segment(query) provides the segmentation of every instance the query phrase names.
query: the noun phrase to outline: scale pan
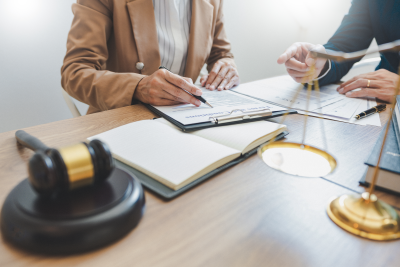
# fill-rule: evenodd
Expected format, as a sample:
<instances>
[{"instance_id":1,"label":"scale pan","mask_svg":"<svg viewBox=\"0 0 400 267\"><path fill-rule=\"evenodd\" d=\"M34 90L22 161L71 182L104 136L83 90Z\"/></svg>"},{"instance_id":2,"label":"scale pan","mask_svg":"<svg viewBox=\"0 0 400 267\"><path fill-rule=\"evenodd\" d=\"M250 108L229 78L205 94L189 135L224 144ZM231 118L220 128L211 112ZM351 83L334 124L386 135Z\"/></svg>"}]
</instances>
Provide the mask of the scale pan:
<instances>
[{"instance_id":1,"label":"scale pan","mask_svg":"<svg viewBox=\"0 0 400 267\"><path fill-rule=\"evenodd\" d=\"M288 174L306 177L321 177L333 172L337 165L336 160L328 153L317 148L297 143L279 142L274 142L261 146L258 151L258 154L263 160L270 167Z\"/></svg>"}]
</instances>

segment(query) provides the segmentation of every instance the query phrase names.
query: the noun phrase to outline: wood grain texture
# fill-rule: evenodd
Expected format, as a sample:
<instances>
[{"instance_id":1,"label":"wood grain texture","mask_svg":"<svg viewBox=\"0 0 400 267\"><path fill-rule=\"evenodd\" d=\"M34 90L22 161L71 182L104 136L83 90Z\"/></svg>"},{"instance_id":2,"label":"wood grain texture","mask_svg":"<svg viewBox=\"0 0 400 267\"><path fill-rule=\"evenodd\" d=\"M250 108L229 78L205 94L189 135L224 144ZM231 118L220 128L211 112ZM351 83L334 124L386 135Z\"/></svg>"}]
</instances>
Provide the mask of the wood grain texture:
<instances>
[{"instance_id":1,"label":"wood grain texture","mask_svg":"<svg viewBox=\"0 0 400 267\"><path fill-rule=\"evenodd\" d=\"M168 203L146 191L146 212L138 227L120 241L94 252L66 257L47 257L20 251L1 240L0 246L0 266L364 266L398 266L400 241L388 242L378 242L362 239L346 232L334 224L326 214L326 207L333 196L351 192L343 187L319 178L302 178L283 174L268 167L255 155L244 162L227 170ZM59 147L78 142L90 136L133 121L151 118L155 115L139 105L25 129L50 146ZM346 184L364 169L363 160L359 160L360 154L371 148L377 137L379 129L324 120L329 142L329 149L339 162L338 170L328 179ZM0 134L0 204L10 190L26 176L26 162L32 153L15 145L14 132ZM299 115L290 115L286 123L291 133L287 141L299 141L303 117ZM321 133L316 126L318 119L310 117L307 143L322 147ZM371 132L361 136L366 148L356 149L360 132Z\"/></svg>"}]
</instances>

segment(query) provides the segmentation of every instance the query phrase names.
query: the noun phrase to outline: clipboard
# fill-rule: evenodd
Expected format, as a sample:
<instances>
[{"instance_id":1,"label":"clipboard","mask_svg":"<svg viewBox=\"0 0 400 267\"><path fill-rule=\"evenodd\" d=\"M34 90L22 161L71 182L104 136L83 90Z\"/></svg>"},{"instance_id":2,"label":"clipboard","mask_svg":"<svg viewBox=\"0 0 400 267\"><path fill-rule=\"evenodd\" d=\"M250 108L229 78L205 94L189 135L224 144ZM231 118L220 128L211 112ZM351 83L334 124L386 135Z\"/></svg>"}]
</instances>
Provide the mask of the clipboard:
<instances>
[{"instance_id":1,"label":"clipboard","mask_svg":"<svg viewBox=\"0 0 400 267\"><path fill-rule=\"evenodd\" d=\"M160 197L165 200L170 200L182 194L215 175L245 160L256 153L257 153L258 147L256 147L248 152L218 168L213 170L185 186L177 190L174 190L168 187L140 171L116 159L114 159L116 167L123 169L132 174L137 178L138 178L143 186ZM276 140L280 140L290 133L286 131L276 136Z\"/></svg>"},{"instance_id":2,"label":"clipboard","mask_svg":"<svg viewBox=\"0 0 400 267\"><path fill-rule=\"evenodd\" d=\"M273 112L268 109L258 110L252 111L250 112L238 109L233 109L230 113L223 115L211 117L209 122L197 123L195 124L185 125L176 120L157 109L149 104L144 104L149 110L173 124L184 132L188 132L202 129L234 124L251 122L269 119L272 118L282 116L286 113L291 114L297 114L297 110L281 111L277 111Z\"/></svg>"}]
</instances>

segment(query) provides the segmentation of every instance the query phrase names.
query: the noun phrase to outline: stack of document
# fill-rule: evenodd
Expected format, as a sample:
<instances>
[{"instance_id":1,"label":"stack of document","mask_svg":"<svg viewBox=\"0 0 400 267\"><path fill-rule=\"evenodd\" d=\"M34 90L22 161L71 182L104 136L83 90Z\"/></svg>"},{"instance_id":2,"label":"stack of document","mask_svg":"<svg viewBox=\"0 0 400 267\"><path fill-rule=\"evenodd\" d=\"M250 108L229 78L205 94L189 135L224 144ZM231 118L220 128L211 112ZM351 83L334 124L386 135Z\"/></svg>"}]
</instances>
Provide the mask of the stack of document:
<instances>
[{"instance_id":1,"label":"stack of document","mask_svg":"<svg viewBox=\"0 0 400 267\"><path fill-rule=\"evenodd\" d=\"M211 108L205 104L202 103L200 107L197 107L191 104L185 104L170 106L160 106L154 107L156 110L185 125L190 125L210 121L210 117L219 116L228 114L235 110L239 111L249 112L253 111L255 112L267 109L271 111L283 111L285 108L261 101L229 90L219 91L218 90L212 91L198 87L203 91L202 97L208 101L214 108Z\"/></svg>"},{"instance_id":2,"label":"stack of document","mask_svg":"<svg viewBox=\"0 0 400 267\"><path fill-rule=\"evenodd\" d=\"M308 95L307 88L303 87L295 99L296 93L299 88L299 84L294 81L290 76L286 75L243 84L233 89L233 91L246 95L271 104L287 108L292 108L303 114L306 113L313 116L321 116L328 119L363 125L372 125L381 126L379 116L379 114L375 114L366 118L359 120L354 119L356 115L376 105L375 99L369 99L349 98L344 95L340 94L336 91L338 85L328 85L320 88L320 93L314 90L311 91L308 106L307 103Z\"/></svg>"}]
</instances>

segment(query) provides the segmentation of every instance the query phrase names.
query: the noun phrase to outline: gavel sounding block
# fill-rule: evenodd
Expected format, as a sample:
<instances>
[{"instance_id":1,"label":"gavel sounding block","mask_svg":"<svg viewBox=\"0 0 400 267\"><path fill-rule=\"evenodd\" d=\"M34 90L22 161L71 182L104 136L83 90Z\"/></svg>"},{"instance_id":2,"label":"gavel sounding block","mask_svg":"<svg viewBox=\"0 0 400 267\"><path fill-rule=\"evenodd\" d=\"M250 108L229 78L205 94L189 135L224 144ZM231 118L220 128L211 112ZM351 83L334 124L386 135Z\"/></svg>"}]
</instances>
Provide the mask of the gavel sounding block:
<instances>
[{"instance_id":1,"label":"gavel sounding block","mask_svg":"<svg viewBox=\"0 0 400 267\"><path fill-rule=\"evenodd\" d=\"M47 254L65 254L78 253L104 246L122 237L130 231L137 225L143 214L145 201L142 187L139 181L130 174L116 167L107 181L96 186L83 188L52 198L39 197L26 179L16 186L6 198L1 213L1 228L4 239L18 247L35 252Z\"/></svg>"}]
</instances>

